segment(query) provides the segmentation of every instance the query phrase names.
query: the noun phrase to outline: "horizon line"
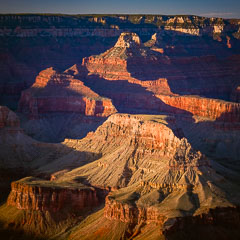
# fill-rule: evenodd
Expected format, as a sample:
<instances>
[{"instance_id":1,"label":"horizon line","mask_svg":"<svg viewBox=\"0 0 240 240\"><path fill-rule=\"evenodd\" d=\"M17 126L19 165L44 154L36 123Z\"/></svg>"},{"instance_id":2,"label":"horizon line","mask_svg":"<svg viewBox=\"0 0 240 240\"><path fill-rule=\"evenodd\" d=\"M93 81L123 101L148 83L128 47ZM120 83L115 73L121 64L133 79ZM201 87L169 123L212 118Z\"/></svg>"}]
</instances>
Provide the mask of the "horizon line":
<instances>
[{"instance_id":1,"label":"horizon line","mask_svg":"<svg viewBox=\"0 0 240 240\"><path fill-rule=\"evenodd\" d=\"M239 19L240 21L240 17L226 17L210 16L212 15L206 16L209 14L163 14L145 13L63 13L55 12L57 13L51 12L19 12L13 13L7 12L9 13L4 13L0 12L0 15L62 15L75 16L79 15L88 16L97 15L108 16L117 15L115 16L120 16L124 15L125 16L127 15L132 16L136 15L136 16L140 15L145 16L143 15L160 16L193 16L200 17L210 18L233 19Z\"/></svg>"}]
</instances>

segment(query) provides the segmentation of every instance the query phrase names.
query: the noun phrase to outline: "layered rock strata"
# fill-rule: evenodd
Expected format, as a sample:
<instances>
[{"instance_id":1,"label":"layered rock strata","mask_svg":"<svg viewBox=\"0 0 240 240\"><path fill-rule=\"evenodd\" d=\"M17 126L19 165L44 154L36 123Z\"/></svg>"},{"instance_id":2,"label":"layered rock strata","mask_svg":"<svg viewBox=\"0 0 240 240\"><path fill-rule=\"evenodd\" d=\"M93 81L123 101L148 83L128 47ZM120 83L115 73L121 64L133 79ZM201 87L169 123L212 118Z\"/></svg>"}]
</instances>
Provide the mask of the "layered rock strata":
<instances>
[{"instance_id":1,"label":"layered rock strata","mask_svg":"<svg viewBox=\"0 0 240 240\"><path fill-rule=\"evenodd\" d=\"M156 96L164 102L164 103L177 109L181 109L191 113L194 115L208 118L214 120L218 120L218 121L238 123L240 122L240 104L238 103L224 101L215 99L205 98L197 96L176 96L162 95L158 95Z\"/></svg>"},{"instance_id":2,"label":"layered rock strata","mask_svg":"<svg viewBox=\"0 0 240 240\"><path fill-rule=\"evenodd\" d=\"M194 110L189 106L183 107L183 98L187 102L197 103L192 108L198 109L200 104L204 108L208 108L210 113L201 113L200 116L206 115L206 117L215 118L219 117L221 114L225 115L225 112L234 111L238 109L236 104L220 102L215 101L215 100L183 96L180 95L198 95L203 97L229 99L235 85L235 81L239 79L238 68L239 56L231 57L226 64L224 60L218 59L214 56L206 56L192 57L188 56L182 57L169 57L158 51L153 46L158 41L158 37L152 37L153 45L149 44L142 45L140 38L134 33L126 32L121 34L114 47L99 55L84 58L82 64L89 72L84 82L102 95L113 99L115 106L123 111L130 111L134 112L137 109L143 111L162 111L173 112L179 109L189 112L191 114L199 114L202 110ZM219 113L213 113L214 110L208 107L211 101L217 104L223 110L217 110ZM166 100L167 98L172 99L181 99L182 103L176 104L167 104L171 102ZM165 102L156 95L182 96L179 98L162 97ZM103 85L109 86L103 89Z\"/></svg>"},{"instance_id":3,"label":"layered rock strata","mask_svg":"<svg viewBox=\"0 0 240 240\"><path fill-rule=\"evenodd\" d=\"M159 225L162 233L169 230L173 231L178 226L177 222L186 217L196 219L204 219L199 221L205 223L205 219L212 219L208 211L215 213L214 209L219 208L223 209L213 217L213 223L227 208L234 212L235 207L239 205L239 186L231 180L220 175L215 169L219 165L205 157L200 151L195 151L176 124L175 117L158 115L142 115L114 114L101 126L94 132L89 133L85 138L79 140L67 139L63 142L64 146L78 152L85 151L97 154L97 160L70 171L64 171L52 174L51 181L45 181L39 180L34 183L35 180L23 180L12 185L12 191L9 197L8 203L19 208L40 209L48 210L48 204L54 209L61 209L63 203L71 201L70 207L78 208L81 203L78 197L82 197L82 191L76 190L84 185L90 185L104 189L113 190L106 198L106 204L104 210L104 216L109 220L115 220L141 227L146 224L153 223ZM55 161L54 165L64 165L67 159L60 158ZM91 202L95 193L87 187ZM225 175L228 176L229 170L221 166L221 171L225 171ZM27 182L25 188L23 182ZM75 207L75 199L78 200Z\"/></svg>"},{"instance_id":4,"label":"layered rock strata","mask_svg":"<svg viewBox=\"0 0 240 240\"><path fill-rule=\"evenodd\" d=\"M66 173L53 175L52 183L58 184L65 181L74 182L81 180L85 183L97 186L110 186L112 191L106 198L104 212L104 217L112 221L119 221L135 227L153 223L159 226L161 234L167 234L177 231L179 225L186 224L185 219L193 219L193 222L215 226L215 222L226 220L224 213L231 212L238 216L236 208L239 203L237 191L239 187L233 182L217 173L215 169L216 164L208 159L200 151L195 151L187 140L183 137L180 129L176 128L174 117L141 115L114 114L108 120L93 133L89 134L84 140L65 140L64 144L77 150L86 149L97 152L101 152L102 156L96 161ZM221 166L222 170L228 175L228 170ZM224 196L232 196L227 198Z\"/></svg>"},{"instance_id":5,"label":"layered rock strata","mask_svg":"<svg viewBox=\"0 0 240 240\"><path fill-rule=\"evenodd\" d=\"M11 192L6 203L10 206L14 206L20 209L29 210L48 211L52 213L68 209L70 214L71 211L81 211L96 207L99 203L98 197L94 188L82 186L67 186L67 184L58 186L49 184L43 181L38 182L38 180L30 177L11 183Z\"/></svg>"},{"instance_id":6,"label":"layered rock strata","mask_svg":"<svg viewBox=\"0 0 240 240\"><path fill-rule=\"evenodd\" d=\"M21 112L28 113L32 117L38 118L38 114L53 112L74 112L83 114L89 116L107 116L117 111L116 110L112 103L110 99L102 98L96 93L89 88L85 86L83 82L66 73L58 74L52 67L41 72L37 77L35 82L30 89L23 91L19 104L18 110Z\"/></svg>"}]
</instances>

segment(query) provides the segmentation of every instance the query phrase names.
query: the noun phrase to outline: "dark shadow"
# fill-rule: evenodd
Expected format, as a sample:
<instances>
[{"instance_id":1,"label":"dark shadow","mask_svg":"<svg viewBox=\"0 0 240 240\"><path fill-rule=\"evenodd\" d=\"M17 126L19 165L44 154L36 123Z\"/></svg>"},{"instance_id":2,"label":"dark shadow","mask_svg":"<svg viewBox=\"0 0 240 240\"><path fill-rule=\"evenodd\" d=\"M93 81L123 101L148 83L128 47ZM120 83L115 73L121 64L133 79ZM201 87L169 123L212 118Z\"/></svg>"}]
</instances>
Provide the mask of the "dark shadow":
<instances>
[{"instance_id":1,"label":"dark shadow","mask_svg":"<svg viewBox=\"0 0 240 240\"><path fill-rule=\"evenodd\" d=\"M52 112L48 113L38 114L38 119L29 120L27 116L22 114L18 114L20 117L21 122L21 126L25 132L27 134L31 137L39 141L43 142L54 143L58 143L62 142L66 138L77 139L81 139L85 137L88 133L96 130L106 119L105 117L101 117L87 116L83 114L79 113L63 112Z\"/></svg>"},{"instance_id":2,"label":"dark shadow","mask_svg":"<svg viewBox=\"0 0 240 240\"><path fill-rule=\"evenodd\" d=\"M0 57L0 64L4 67L4 71L2 73L0 84L0 90L1 94L0 101L0 105L5 105L14 110L17 108L17 102L20 98L21 91L27 89L34 83L35 79L39 72L49 67L55 67L61 70L64 70L76 63L81 63L83 57L99 54L105 51L114 45L118 37L110 37L106 38L102 37L85 36L77 37L57 37L39 36L37 37L22 38L20 37L0 37L0 45L4 46L4 50L1 50L1 54L3 51L3 58Z\"/></svg>"},{"instance_id":3,"label":"dark shadow","mask_svg":"<svg viewBox=\"0 0 240 240\"><path fill-rule=\"evenodd\" d=\"M185 114L192 117L192 114L186 111L170 106L166 104L158 98L153 95L154 94L138 84L130 83L125 80L116 80L110 81L100 77L96 75L91 75L86 79L85 78L84 83L101 96L109 98L113 100L113 103L117 110L122 113L143 114L151 114L170 113Z\"/></svg>"},{"instance_id":4,"label":"dark shadow","mask_svg":"<svg viewBox=\"0 0 240 240\"><path fill-rule=\"evenodd\" d=\"M6 165L5 168L1 167L0 170L0 193L1 191L0 198L0 205L1 205L6 202L9 192L10 194L11 186L11 182L22 178L30 174L30 171L26 169L21 168L13 169L8 169Z\"/></svg>"},{"instance_id":5,"label":"dark shadow","mask_svg":"<svg viewBox=\"0 0 240 240\"><path fill-rule=\"evenodd\" d=\"M209 213L206 213L192 217L177 218L174 225L168 230L165 230L164 234L167 239L172 240L186 240L184 239L193 240L199 240L203 239L210 240L234 240L240 238L239 223L240 212L239 207L235 208L225 207L227 208L218 208L212 209L209 210Z\"/></svg>"},{"instance_id":6,"label":"dark shadow","mask_svg":"<svg viewBox=\"0 0 240 240\"><path fill-rule=\"evenodd\" d=\"M176 94L185 95L199 95L204 97L217 98L225 100L229 100L233 89L240 80L239 77L239 72L235 67L239 60L229 58L219 59L215 56L207 56L191 57L187 56L179 57L174 56L172 57L162 55L157 57L157 61L146 58L129 58L127 61L127 69L131 76L142 81L150 80L154 81L160 78L166 78L171 91Z\"/></svg>"},{"instance_id":7,"label":"dark shadow","mask_svg":"<svg viewBox=\"0 0 240 240\"><path fill-rule=\"evenodd\" d=\"M199 150L206 156L210 159L220 164L214 167L221 175L237 184L240 184L240 179L239 175L240 169L240 151L239 147L240 143L240 127L239 106L232 111L224 113L219 117L215 120L204 119L198 122L190 121L185 121L182 119L177 119L177 126L182 130L184 135L193 148Z\"/></svg>"},{"instance_id":8,"label":"dark shadow","mask_svg":"<svg viewBox=\"0 0 240 240\"><path fill-rule=\"evenodd\" d=\"M49 240L49 238L41 237L34 234L28 233L23 230L14 228L16 227L14 223L10 224L6 227L5 224L0 222L0 235L2 239L7 240L11 240L15 239L20 240Z\"/></svg>"}]
</instances>

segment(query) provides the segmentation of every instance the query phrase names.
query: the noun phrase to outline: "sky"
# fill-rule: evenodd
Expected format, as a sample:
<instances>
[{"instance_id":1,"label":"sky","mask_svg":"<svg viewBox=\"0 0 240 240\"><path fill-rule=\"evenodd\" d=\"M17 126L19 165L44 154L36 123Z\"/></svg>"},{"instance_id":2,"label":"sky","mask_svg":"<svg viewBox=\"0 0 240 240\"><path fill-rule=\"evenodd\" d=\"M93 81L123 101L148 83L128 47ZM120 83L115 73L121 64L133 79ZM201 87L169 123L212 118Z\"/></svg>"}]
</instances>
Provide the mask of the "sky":
<instances>
[{"instance_id":1,"label":"sky","mask_svg":"<svg viewBox=\"0 0 240 240\"><path fill-rule=\"evenodd\" d=\"M197 15L211 17L236 18L240 18L240 0L165 0L94 0L0 0L0 13L54 13L77 14L92 14L96 13L109 14L148 14L179 15L183 14L192 15Z\"/></svg>"}]
</instances>

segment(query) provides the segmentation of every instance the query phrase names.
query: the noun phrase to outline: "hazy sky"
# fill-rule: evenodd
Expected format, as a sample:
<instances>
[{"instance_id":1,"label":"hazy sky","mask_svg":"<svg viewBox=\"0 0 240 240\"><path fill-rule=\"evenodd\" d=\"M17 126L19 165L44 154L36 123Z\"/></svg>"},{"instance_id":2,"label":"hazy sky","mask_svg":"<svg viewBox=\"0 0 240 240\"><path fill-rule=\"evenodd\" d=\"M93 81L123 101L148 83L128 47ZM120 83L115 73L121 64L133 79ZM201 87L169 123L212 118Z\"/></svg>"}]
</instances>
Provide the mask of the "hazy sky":
<instances>
[{"instance_id":1,"label":"hazy sky","mask_svg":"<svg viewBox=\"0 0 240 240\"><path fill-rule=\"evenodd\" d=\"M108 13L118 13L133 14L137 13L144 14L142 13L151 14L188 14L208 16L230 18L240 18L240 0L166 0L92 0L0 0L0 13L66 13L71 14Z\"/></svg>"}]
</instances>

